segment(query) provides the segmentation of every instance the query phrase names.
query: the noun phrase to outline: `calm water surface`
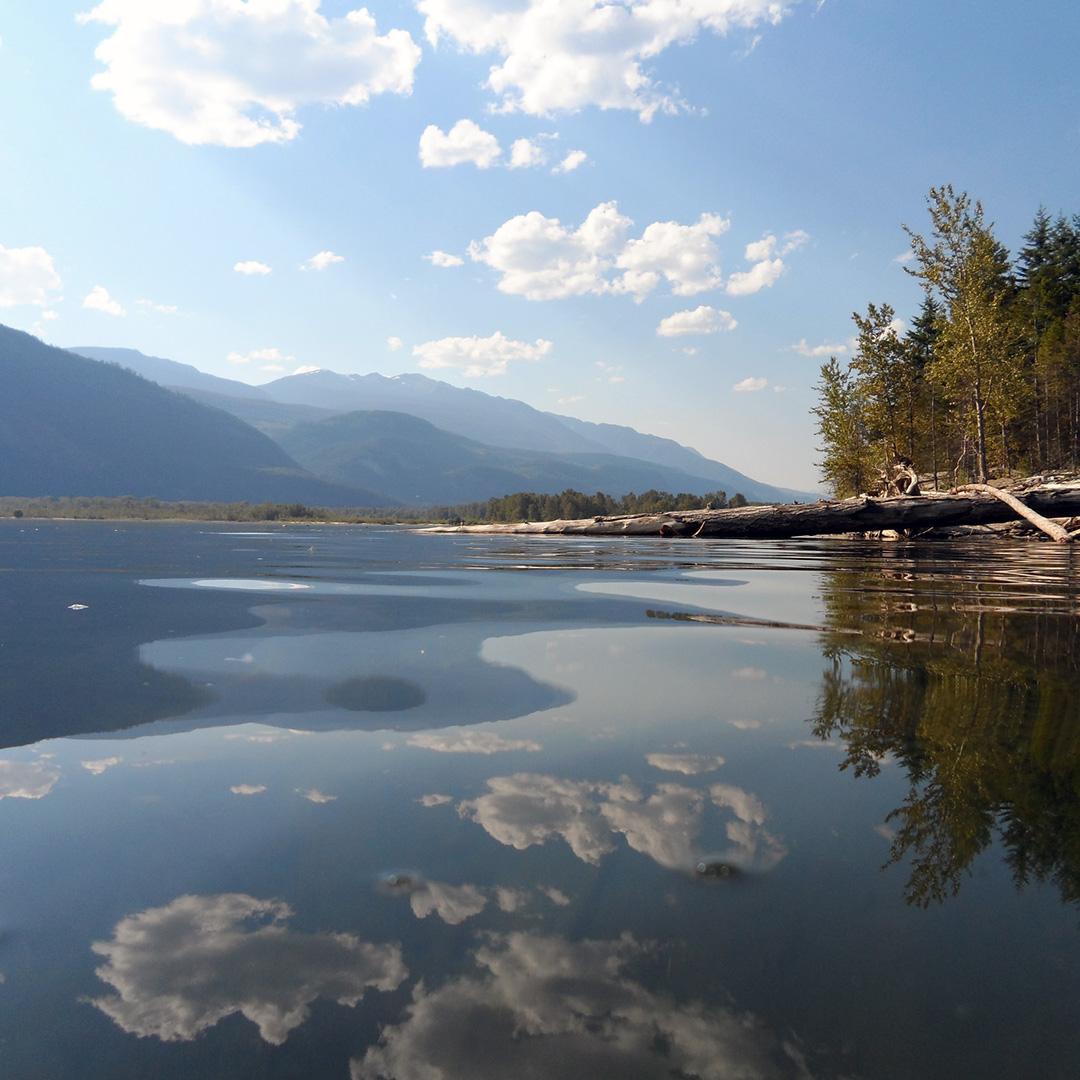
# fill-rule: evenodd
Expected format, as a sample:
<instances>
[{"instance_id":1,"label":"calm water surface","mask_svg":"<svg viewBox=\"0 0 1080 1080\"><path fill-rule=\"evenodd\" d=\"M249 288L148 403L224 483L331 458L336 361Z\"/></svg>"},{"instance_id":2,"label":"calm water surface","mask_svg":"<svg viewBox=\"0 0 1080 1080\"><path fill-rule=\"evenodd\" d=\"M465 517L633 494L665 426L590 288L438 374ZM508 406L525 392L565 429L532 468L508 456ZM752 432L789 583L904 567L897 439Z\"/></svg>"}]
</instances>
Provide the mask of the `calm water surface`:
<instances>
[{"instance_id":1,"label":"calm water surface","mask_svg":"<svg viewBox=\"0 0 1080 1080\"><path fill-rule=\"evenodd\" d=\"M1074 1078L1080 1071L1080 606L1076 553L1053 546L602 541L425 535L381 528L5 522L0 527L0 1069L4 1078L310 1078L423 1080L713 1078Z\"/></svg>"}]
</instances>

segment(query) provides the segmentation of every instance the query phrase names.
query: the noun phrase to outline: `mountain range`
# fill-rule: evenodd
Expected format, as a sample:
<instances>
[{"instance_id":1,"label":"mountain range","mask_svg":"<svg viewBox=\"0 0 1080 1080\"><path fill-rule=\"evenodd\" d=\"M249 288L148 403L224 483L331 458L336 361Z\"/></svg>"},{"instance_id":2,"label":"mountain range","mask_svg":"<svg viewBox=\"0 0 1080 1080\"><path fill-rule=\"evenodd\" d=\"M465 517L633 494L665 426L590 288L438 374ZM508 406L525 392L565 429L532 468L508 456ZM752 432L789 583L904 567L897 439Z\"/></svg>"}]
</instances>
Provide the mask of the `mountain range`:
<instances>
[{"instance_id":1,"label":"mountain range","mask_svg":"<svg viewBox=\"0 0 1080 1080\"><path fill-rule=\"evenodd\" d=\"M480 501L521 489L552 493L570 487L589 492L600 490L616 496L653 489L701 494L719 489L756 501L779 502L816 497L809 493L764 484L673 440L645 434L624 426L593 423L538 410L524 403L449 384L421 375L341 374L322 369L286 376L259 386L213 376L189 365L127 349L79 346L71 350L84 357L121 366L244 421L276 441L300 467L331 481L383 493L382 506Z\"/></svg>"}]
</instances>

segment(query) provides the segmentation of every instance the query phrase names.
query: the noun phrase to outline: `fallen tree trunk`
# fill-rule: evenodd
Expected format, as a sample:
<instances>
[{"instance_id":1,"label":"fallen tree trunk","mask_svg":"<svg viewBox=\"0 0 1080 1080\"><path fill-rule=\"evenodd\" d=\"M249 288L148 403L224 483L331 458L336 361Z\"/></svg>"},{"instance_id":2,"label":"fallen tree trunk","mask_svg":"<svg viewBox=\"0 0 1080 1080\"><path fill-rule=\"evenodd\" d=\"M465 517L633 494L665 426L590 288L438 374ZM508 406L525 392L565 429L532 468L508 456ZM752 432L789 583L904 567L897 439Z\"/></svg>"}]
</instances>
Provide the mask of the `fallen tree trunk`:
<instances>
[{"instance_id":1,"label":"fallen tree trunk","mask_svg":"<svg viewBox=\"0 0 1080 1080\"><path fill-rule=\"evenodd\" d=\"M842 500L740 507L721 510L675 511L666 513L538 522L428 527L423 531L486 534L768 539L892 530L914 532L961 525L985 525L1015 520L1016 512L998 497L981 490L959 490L955 492L881 498L865 496ZM1017 495L1023 506L1045 517L1067 517L1080 514L1080 482L1037 485Z\"/></svg>"},{"instance_id":2,"label":"fallen tree trunk","mask_svg":"<svg viewBox=\"0 0 1080 1080\"><path fill-rule=\"evenodd\" d=\"M1006 504L1017 515L1023 518L1048 535L1057 542L1067 542L1071 540L1069 532L1064 528L1040 514L1006 491L984 484L969 484L956 489L957 492L976 491L991 495Z\"/></svg>"}]
</instances>

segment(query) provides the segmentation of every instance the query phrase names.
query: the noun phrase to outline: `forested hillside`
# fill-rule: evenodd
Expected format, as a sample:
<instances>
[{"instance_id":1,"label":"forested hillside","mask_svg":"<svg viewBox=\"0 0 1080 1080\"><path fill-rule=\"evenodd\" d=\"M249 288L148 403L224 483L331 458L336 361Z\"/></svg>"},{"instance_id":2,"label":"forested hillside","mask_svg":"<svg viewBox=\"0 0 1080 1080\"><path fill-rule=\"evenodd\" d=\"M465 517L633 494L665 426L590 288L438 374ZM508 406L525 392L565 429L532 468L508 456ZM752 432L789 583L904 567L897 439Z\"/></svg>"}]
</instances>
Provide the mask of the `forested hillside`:
<instances>
[{"instance_id":1,"label":"forested hillside","mask_svg":"<svg viewBox=\"0 0 1080 1080\"><path fill-rule=\"evenodd\" d=\"M996 238L980 203L946 185L928 193L931 229L927 238L906 226L914 258L908 269L926 290L922 308L905 333L897 332L896 313L888 303L869 303L865 314L854 313L859 347L848 364L833 357L821 368L817 414L824 478L841 497L872 489L882 473L903 458L944 486L996 476L1074 470L1080 463L1080 215L1052 217L1041 208L1015 261Z\"/></svg>"}]
</instances>

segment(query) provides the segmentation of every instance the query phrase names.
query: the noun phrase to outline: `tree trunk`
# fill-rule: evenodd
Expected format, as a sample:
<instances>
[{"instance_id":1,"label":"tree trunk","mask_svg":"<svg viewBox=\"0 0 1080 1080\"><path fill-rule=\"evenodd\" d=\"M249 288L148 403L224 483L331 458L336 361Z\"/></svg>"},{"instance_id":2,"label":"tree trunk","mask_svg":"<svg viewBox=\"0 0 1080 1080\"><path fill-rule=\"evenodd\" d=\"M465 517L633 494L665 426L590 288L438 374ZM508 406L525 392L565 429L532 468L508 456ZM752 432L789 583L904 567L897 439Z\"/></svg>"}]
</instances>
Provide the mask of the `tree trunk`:
<instances>
[{"instance_id":1,"label":"tree trunk","mask_svg":"<svg viewBox=\"0 0 1080 1080\"><path fill-rule=\"evenodd\" d=\"M981 487L970 490L958 489L955 493L883 498L859 497L844 500L743 507L713 511L674 511L669 513L552 521L462 526L430 526L423 531L529 535L576 535L620 537L768 539L889 530L923 530L959 525L984 525L1014 520L1019 512L1002 500L1002 493L995 488L992 495ZM1065 517L1080 514L1080 483L1046 485L1021 493L1022 505L1038 514Z\"/></svg>"}]
</instances>

